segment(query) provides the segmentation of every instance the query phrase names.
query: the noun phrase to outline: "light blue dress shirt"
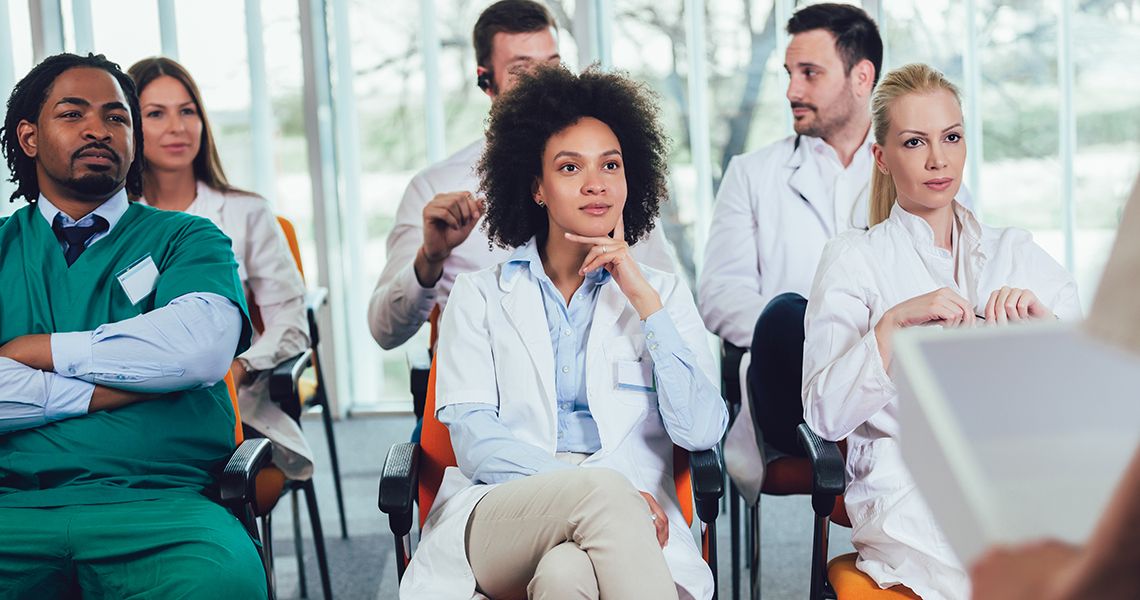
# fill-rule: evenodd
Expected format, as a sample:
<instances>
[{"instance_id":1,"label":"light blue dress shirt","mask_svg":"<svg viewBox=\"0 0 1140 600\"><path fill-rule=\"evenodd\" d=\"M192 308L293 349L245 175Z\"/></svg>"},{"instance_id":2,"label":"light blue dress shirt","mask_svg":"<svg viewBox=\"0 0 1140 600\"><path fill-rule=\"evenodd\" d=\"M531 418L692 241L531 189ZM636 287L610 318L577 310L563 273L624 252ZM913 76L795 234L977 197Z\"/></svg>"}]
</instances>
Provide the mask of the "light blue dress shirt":
<instances>
[{"instance_id":1,"label":"light blue dress shirt","mask_svg":"<svg viewBox=\"0 0 1140 600\"><path fill-rule=\"evenodd\" d=\"M240 338L242 316L239 309L229 300L216 294L194 293L181 296L154 311L89 331L51 334L52 360L57 372L43 372L7 359L0 359L0 434L21 429L34 428L53 421L87 414L95 384L136 392L161 393L212 385L225 376ZM64 227L89 225L97 214L108 221L109 230L93 236L87 243L87 248L107 235L119 222L130 205L126 193L121 191L76 222L41 195L37 204L40 214L51 224L59 213ZM66 251L66 243L61 241L61 251Z\"/></svg>"},{"instance_id":2,"label":"light blue dress shirt","mask_svg":"<svg viewBox=\"0 0 1140 600\"><path fill-rule=\"evenodd\" d=\"M505 279L526 275L539 283L542 295L555 361L555 384L558 407L558 452L593 453L601 448L597 425L589 409L586 387L586 346L601 287L616 284L604 268L588 274L568 305L543 269L534 240L518 249L503 266ZM653 361L657 388L668 393L658 394L660 411L666 429L674 443L689 448L696 447L695 440L709 439L709 431L722 431L727 417L717 386L697 368L694 353L686 346L667 311L662 308L641 323ZM451 404L439 410L437 417L448 428L459 466L471 480L482 483L501 483L529 475L574 466L558 460L542 449L519 440L500 422L496 407L483 404Z\"/></svg>"}]
</instances>

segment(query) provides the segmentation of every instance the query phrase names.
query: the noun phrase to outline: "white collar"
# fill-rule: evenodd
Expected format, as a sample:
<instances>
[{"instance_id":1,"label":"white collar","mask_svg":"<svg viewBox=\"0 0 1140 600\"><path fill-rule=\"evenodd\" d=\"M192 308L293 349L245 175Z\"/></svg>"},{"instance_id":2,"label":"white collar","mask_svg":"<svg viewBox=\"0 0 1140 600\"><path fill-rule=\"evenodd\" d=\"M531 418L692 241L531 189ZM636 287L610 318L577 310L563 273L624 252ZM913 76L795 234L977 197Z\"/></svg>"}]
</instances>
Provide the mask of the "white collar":
<instances>
[{"instance_id":1,"label":"white collar","mask_svg":"<svg viewBox=\"0 0 1140 600\"><path fill-rule=\"evenodd\" d=\"M130 204L125 187L98 206L82 218L75 220L61 211L41 193L36 204L40 213L47 221L49 225L53 224L57 215L62 213L65 225L80 224L94 215L98 215L108 222L107 234L113 230L129 207Z\"/></svg>"},{"instance_id":2,"label":"white collar","mask_svg":"<svg viewBox=\"0 0 1140 600\"><path fill-rule=\"evenodd\" d=\"M945 251L935 246L934 232L926 220L903 209L896 201L892 207L888 220L894 222L907 232L920 248L927 247ZM978 247L981 237L981 225L971 211L955 199L952 204L955 217L962 225L956 241L961 244Z\"/></svg>"}]
</instances>

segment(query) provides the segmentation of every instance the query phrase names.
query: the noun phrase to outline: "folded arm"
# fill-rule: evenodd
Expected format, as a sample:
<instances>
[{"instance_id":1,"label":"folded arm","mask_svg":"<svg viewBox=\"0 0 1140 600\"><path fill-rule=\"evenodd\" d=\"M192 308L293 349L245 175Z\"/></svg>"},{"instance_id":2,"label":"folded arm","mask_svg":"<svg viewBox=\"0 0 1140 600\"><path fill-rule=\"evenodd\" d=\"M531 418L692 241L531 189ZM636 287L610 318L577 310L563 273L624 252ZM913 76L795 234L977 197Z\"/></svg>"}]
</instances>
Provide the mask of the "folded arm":
<instances>
[{"instance_id":1,"label":"folded arm","mask_svg":"<svg viewBox=\"0 0 1140 600\"><path fill-rule=\"evenodd\" d=\"M162 307L141 315L86 331L52 334L50 341L50 369L64 376L131 392L163 393L210 386L224 378L238 346L242 328L242 314L231 300L211 293L191 293L179 297Z\"/></svg>"}]
</instances>

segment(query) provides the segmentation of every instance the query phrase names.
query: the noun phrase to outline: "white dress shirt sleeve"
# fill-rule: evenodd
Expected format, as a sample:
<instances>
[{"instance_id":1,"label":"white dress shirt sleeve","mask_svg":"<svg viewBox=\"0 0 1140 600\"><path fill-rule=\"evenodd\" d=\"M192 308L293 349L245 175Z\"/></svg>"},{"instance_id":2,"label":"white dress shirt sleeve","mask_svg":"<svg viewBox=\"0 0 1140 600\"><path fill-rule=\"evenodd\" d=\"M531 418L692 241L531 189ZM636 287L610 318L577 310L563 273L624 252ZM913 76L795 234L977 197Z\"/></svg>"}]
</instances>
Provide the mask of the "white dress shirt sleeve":
<instances>
[{"instance_id":1,"label":"white dress shirt sleeve","mask_svg":"<svg viewBox=\"0 0 1140 600\"><path fill-rule=\"evenodd\" d=\"M769 299L762 294L760 264L758 253L758 229L747 174L737 158L730 161L718 192L698 288L699 311L708 329L734 345L745 348L750 347L756 322Z\"/></svg>"},{"instance_id":2,"label":"white dress shirt sleeve","mask_svg":"<svg viewBox=\"0 0 1140 600\"><path fill-rule=\"evenodd\" d=\"M177 297L165 306L122 321L106 324L90 331L55 333L51 335L52 357L56 372L62 375L122 390L147 393L163 393L210 386L224 378L235 355L242 329L242 314L234 303L219 295L208 293L192 293Z\"/></svg>"},{"instance_id":3,"label":"white dress shirt sleeve","mask_svg":"<svg viewBox=\"0 0 1140 600\"><path fill-rule=\"evenodd\" d=\"M436 302L436 287L422 287L415 273L413 264L417 253L423 242L422 210L434 195L431 185L421 173L411 181L398 208L395 223L387 239L387 261L369 303L368 318L371 334L382 348L391 349L401 345L413 336L427 319Z\"/></svg>"},{"instance_id":4,"label":"white dress shirt sleeve","mask_svg":"<svg viewBox=\"0 0 1140 600\"><path fill-rule=\"evenodd\" d=\"M803 360L803 389L804 421L822 438L833 441L842 440L891 402L898 393L883 364L871 317L870 298L862 282L872 280L861 263L863 256L840 236L827 244L809 297L805 319L805 338Z\"/></svg>"},{"instance_id":5,"label":"white dress shirt sleeve","mask_svg":"<svg viewBox=\"0 0 1140 600\"><path fill-rule=\"evenodd\" d=\"M247 213L245 265L247 276L246 282L251 296L250 301L256 303L264 328L248 350L239 356L256 371L272 368L284 360L300 353L309 346L308 325L305 302L305 287L281 228L267 203L259 202L256 209Z\"/></svg>"},{"instance_id":6,"label":"white dress shirt sleeve","mask_svg":"<svg viewBox=\"0 0 1140 600\"><path fill-rule=\"evenodd\" d=\"M92 394L95 386L85 381L64 377L52 372L40 371L8 358L0 358L0 435L18 430L35 428L54 421L87 414Z\"/></svg>"}]
</instances>

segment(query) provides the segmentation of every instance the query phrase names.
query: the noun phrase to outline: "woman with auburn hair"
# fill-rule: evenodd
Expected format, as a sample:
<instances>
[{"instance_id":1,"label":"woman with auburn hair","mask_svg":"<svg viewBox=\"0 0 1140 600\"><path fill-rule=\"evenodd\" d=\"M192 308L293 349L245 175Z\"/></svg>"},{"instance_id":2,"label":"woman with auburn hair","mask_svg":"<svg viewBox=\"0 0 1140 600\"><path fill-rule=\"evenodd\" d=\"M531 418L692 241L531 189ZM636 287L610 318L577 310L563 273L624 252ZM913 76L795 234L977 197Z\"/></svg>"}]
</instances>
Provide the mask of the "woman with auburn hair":
<instances>
[{"instance_id":1,"label":"woman with auburn hair","mask_svg":"<svg viewBox=\"0 0 1140 600\"><path fill-rule=\"evenodd\" d=\"M437 355L437 417L448 429L458 466L448 468L401 589L402 598L712 598L714 583L680 511L673 475L673 444L695 451L716 446L727 424L727 410L716 386L716 369L691 292L681 277L636 263L629 247L650 233L666 186L667 143L656 118L656 106L643 86L620 75L589 70L578 76L561 67L546 67L526 76L493 106L479 172L487 202L485 226L491 241L514 252L499 266L458 276L442 319Z\"/></svg>"},{"instance_id":2,"label":"woman with auburn hair","mask_svg":"<svg viewBox=\"0 0 1140 600\"><path fill-rule=\"evenodd\" d=\"M883 587L903 585L926 600L968 598L968 576L948 544L905 467L899 451L898 393L888 371L892 360L892 335L900 329L918 326L969 327L985 325L1004 326L1028 321L1080 318L1080 308L1074 279L1021 229L987 227L955 199L961 186L967 145L958 89L936 70L926 65L912 64L887 73L872 96L875 168L870 203L870 229L839 235L825 249L807 306L803 383L804 420L824 439L848 441L846 507L853 526L852 542L859 554L857 567Z\"/></svg>"},{"instance_id":3,"label":"woman with auburn hair","mask_svg":"<svg viewBox=\"0 0 1140 600\"><path fill-rule=\"evenodd\" d=\"M252 313L255 308L262 322L250 348L234 360L231 369L237 387L243 425L272 440L274 463L290 479L308 479L312 473L312 453L297 423L269 399L268 381L272 367L309 347L308 326L304 303L305 287L281 229L265 198L230 185L221 165L197 84L182 65L166 57L153 57L137 62L127 71L137 86L140 101L146 165L143 175L143 202L159 209L181 211L209 219L231 239L239 275Z\"/></svg>"}]
</instances>

